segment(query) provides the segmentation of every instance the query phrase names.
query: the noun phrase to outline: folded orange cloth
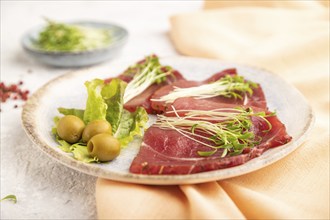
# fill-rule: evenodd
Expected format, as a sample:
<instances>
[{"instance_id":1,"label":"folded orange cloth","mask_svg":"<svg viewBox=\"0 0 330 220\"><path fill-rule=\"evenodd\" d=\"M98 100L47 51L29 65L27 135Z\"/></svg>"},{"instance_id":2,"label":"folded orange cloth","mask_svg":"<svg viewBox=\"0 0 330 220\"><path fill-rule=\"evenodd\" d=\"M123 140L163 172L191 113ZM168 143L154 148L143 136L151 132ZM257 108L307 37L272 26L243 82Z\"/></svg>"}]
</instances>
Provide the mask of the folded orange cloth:
<instances>
[{"instance_id":1,"label":"folded orange cloth","mask_svg":"<svg viewBox=\"0 0 330 220\"><path fill-rule=\"evenodd\" d=\"M174 186L152 186L129 184L99 179L96 188L96 200L99 219L246 219L329 219L329 64L329 10L327 1L218 1L211 1L206 3L206 8L217 6L221 8L194 13L178 15L171 18L171 36L174 44L178 51L184 55L214 58L263 67L272 71L281 76L299 89L311 103L316 116L315 126L308 140L294 152L285 158L267 167L249 174L216 182L210 182L201 184ZM245 7L238 7L243 2Z\"/></svg>"}]
</instances>

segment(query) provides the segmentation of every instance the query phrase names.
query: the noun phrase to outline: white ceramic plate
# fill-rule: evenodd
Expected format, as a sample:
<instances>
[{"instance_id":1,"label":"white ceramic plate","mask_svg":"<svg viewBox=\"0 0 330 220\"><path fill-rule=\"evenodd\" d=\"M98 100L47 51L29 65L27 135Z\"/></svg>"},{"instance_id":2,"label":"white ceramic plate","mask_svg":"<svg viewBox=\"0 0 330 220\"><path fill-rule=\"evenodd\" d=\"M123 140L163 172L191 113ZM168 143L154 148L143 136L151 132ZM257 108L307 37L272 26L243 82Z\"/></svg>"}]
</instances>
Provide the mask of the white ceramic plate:
<instances>
[{"instance_id":1,"label":"white ceramic plate","mask_svg":"<svg viewBox=\"0 0 330 220\"><path fill-rule=\"evenodd\" d=\"M68 154L60 150L51 133L51 129L53 125L53 117L59 115L57 111L57 107L76 108L84 108L87 95L84 86L84 81L96 78L106 78L116 76L128 67L133 62L115 61L109 66L97 70L93 69L86 69L64 75L57 78L49 82L32 95L24 107L22 114L23 126L27 134L39 149L58 161L67 166L85 173L96 176L114 180L135 183L162 185L197 183L223 179L248 173L264 167L279 160L289 154L301 145L312 126L314 118L312 110L303 96L292 86L287 83L277 76L264 70L254 68L230 63L225 63L214 60L182 57L161 58L161 63L170 65L181 72L187 79L194 80L202 80L223 69L235 67L238 71L238 73L253 81L260 83L264 91L270 110L276 110L278 116L282 122L286 125L287 131L293 138L291 142L287 144L267 151L259 157L239 166L213 171L187 175L142 175L129 173L129 167L131 162L138 151L141 140L135 140L112 162L100 164L90 164L81 162L74 159Z\"/></svg>"}]
</instances>

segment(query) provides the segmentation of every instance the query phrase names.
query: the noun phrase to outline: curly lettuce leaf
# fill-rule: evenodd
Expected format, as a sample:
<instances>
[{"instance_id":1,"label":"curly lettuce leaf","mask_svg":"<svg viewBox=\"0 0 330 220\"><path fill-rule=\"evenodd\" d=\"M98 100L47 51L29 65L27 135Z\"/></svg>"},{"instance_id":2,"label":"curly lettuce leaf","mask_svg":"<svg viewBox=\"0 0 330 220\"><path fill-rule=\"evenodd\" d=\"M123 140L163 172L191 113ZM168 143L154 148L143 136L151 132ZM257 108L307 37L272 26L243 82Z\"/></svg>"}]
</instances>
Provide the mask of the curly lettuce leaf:
<instances>
[{"instance_id":1,"label":"curly lettuce leaf","mask_svg":"<svg viewBox=\"0 0 330 220\"><path fill-rule=\"evenodd\" d=\"M60 119L60 117L56 116L53 118L54 124L54 126L53 126L51 131L53 135L57 136L57 128L58 122Z\"/></svg>"},{"instance_id":2,"label":"curly lettuce leaf","mask_svg":"<svg viewBox=\"0 0 330 220\"><path fill-rule=\"evenodd\" d=\"M89 163L96 162L98 163L100 161L95 157L93 157L89 155L86 144L84 143L79 143L71 144L67 142L64 140L60 139L58 135L56 133L55 135L56 141L61 145L57 146L63 151L67 153L72 153L72 156L77 160Z\"/></svg>"},{"instance_id":3,"label":"curly lettuce leaf","mask_svg":"<svg viewBox=\"0 0 330 220\"><path fill-rule=\"evenodd\" d=\"M69 143L65 141L60 139L57 135L56 138L57 142L61 145L57 146L63 151L67 153L70 153L71 151L71 146L73 146Z\"/></svg>"},{"instance_id":4,"label":"curly lettuce leaf","mask_svg":"<svg viewBox=\"0 0 330 220\"><path fill-rule=\"evenodd\" d=\"M72 156L77 160L89 163L95 162L99 162L99 160L95 157L91 157L88 152L87 147L85 143L80 143L80 142L73 144L71 144L60 138L57 133L57 125L60 118L58 117L54 117L54 121L55 125L52 129L52 132L55 136L55 138L58 144L59 144L58 148L67 153L72 153Z\"/></svg>"},{"instance_id":5,"label":"curly lettuce leaf","mask_svg":"<svg viewBox=\"0 0 330 220\"><path fill-rule=\"evenodd\" d=\"M60 108L57 110L64 115L74 115L82 119L87 124L92 121L101 119L103 120L107 120L112 126L114 136L118 139L122 147L126 147L136 136L142 137L144 129L148 120L148 115L144 108L138 107L136 111L132 113L124 109L124 104L123 99L127 83L119 79L114 79L108 84L104 84L104 81L99 79L95 79L85 83L87 89L88 97L86 103L86 109ZM100 162L96 157L91 157L88 152L86 144L81 142L73 144L71 144L59 138L56 127L60 118L55 116L54 121L55 126L52 128L52 132L55 136L57 143L59 143L59 148L66 153L71 153L74 158L81 161L89 163L94 162Z\"/></svg>"},{"instance_id":6,"label":"curly lettuce leaf","mask_svg":"<svg viewBox=\"0 0 330 220\"><path fill-rule=\"evenodd\" d=\"M142 137L146 124L148 120L148 115L144 108L140 107L138 107L136 111L132 113L126 110L123 111L122 117L116 133L114 133L114 137L116 137L119 141L120 142L122 147L126 147L136 136Z\"/></svg>"},{"instance_id":7,"label":"curly lettuce leaf","mask_svg":"<svg viewBox=\"0 0 330 220\"><path fill-rule=\"evenodd\" d=\"M64 115L73 115L78 117L83 120L84 118L84 113L85 111L81 109L68 108L64 108L60 107L59 109L58 107L58 112Z\"/></svg>"},{"instance_id":8,"label":"curly lettuce leaf","mask_svg":"<svg viewBox=\"0 0 330 220\"><path fill-rule=\"evenodd\" d=\"M95 80L85 82L85 85L87 89L88 96L86 104L86 108L84 114L83 121L87 124L92 121L95 120L106 120L106 117L107 105L104 100L101 93L102 89L104 85L104 80L98 79L93 79Z\"/></svg>"},{"instance_id":9,"label":"curly lettuce leaf","mask_svg":"<svg viewBox=\"0 0 330 220\"><path fill-rule=\"evenodd\" d=\"M84 144L78 143L71 145L71 151L73 155L74 158L80 161L82 161L88 163L96 162L98 163L99 161L97 157L93 157L89 155L87 148L88 147Z\"/></svg>"},{"instance_id":10,"label":"curly lettuce leaf","mask_svg":"<svg viewBox=\"0 0 330 220\"><path fill-rule=\"evenodd\" d=\"M107 105L107 113L106 118L112 126L112 130L114 135L120 142L122 147L126 147L134 138L136 136L142 136L144 129L145 125L148 120L148 116L144 108L140 107L133 113L130 112L124 109L124 99L123 99L127 83L119 79L113 79L110 83L104 86L101 93Z\"/></svg>"},{"instance_id":11,"label":"curly lettuce leaf","mask_svg":"<svg viewBox=\"0 0 330 220\"><path fill-rule=\"evenodd\" d=\"M111 125L112 127L112 133L116 133L117 130L121 120L123 112L123 97L125 92L126 84L127 83L119 79L113 79L110 83L105 85L103 88L101 93L104 100L107 106L106 119Z\"/></svg>"}]
</instances>

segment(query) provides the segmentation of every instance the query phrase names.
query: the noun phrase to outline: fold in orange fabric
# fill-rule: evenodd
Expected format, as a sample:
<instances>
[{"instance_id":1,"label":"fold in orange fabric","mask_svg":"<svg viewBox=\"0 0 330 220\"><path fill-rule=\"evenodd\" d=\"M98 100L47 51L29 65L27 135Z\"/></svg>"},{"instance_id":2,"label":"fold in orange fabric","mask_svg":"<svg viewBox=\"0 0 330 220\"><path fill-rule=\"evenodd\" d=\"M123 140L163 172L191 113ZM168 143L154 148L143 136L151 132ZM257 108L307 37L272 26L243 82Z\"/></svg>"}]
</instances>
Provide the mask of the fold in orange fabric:
<instances>
[{"instance_id":1,"label":"fold in orange fabric","mask_svg":"<svg viewBox=\"0 0 330 220\"><path fill-rule=\"evenodd\" d=\"M192 185L170 186L152 186L131 184L99 179L96 186L96 198L98 215L100 219L284 219L329 219L329 58L329 10L327 1L209 1L205 3L206 10L215 7L219 8L199 12L178 15L171 17L171 38L179 53L190 56L207 57L266 68L280 76L295 86L305 96L312 106L316 116L315 126L308 140L295 151L283 159L271 165L257 171L237 177L219 181Z\"/></svg>"}]
</instances>

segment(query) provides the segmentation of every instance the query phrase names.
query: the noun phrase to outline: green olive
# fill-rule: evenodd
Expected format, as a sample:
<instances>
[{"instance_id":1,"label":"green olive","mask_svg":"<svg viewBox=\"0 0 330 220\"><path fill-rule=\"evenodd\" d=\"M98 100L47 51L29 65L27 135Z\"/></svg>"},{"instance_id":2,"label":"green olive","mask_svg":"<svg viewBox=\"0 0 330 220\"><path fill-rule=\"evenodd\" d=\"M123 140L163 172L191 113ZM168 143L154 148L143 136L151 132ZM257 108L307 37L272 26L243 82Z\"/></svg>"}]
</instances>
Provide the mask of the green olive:
<instances>
[{"instance_id":1,"label":"green olive","mask_svg":"<svg viewBox=\"0 0 330 220\"><path fill-rule=\"evenodd\" d=\"M82 137L83 142L87 142L94 136L101 133L107 133L112 134L112 129L111 125L108 121L104 120L95 120L88 123L83 132Z\"/></svg>"},{"instance_id":2,"label":"green olive","mask_svg":"<svg viewBox=\"0 0 330 220\"><path fill-rule=\"evenodd\" d=\"M73 115L69 115L62 117L59 121L57 127L57 133L61 139L65 140L66 141L71 144L76 143L80 140L85 126L84 122L78 117Z\"/></svg>"},{"instance_id":3,"label":"green olive","mask_svg":"<svg viewBox=\"0 0 330 220\"><path fill-rule=\"evenodd\" d=\"M87 149L89 153L91 156L96 157L102 162L108 161L112 160L118 156L120 152L120 143L118 140L108 133L102 133L96 135L91 138L87 145Z\"/></svg>"}]
</instances>

